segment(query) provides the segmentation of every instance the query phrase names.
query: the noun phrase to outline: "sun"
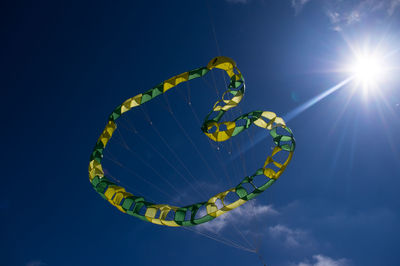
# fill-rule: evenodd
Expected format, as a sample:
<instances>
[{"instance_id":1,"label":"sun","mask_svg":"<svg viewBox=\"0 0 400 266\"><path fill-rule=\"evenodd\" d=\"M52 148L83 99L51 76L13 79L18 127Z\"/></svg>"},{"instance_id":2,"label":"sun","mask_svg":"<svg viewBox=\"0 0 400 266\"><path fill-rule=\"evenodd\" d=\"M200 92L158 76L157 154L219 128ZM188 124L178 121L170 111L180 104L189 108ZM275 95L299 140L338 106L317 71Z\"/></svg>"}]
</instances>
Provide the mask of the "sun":
<instances>
[{"instance_id":1,"label":"sun","mask_svg":"<svg viewBox=\"0 0 400 266\"><path fill-rule=\"evenodd\" d=\"M361 87L363 90L367 90L369 91L378 88L380 83L386 78L387 68L388 70L387 63L384 56L380 53L376 52L364 52L355 54L352 61L347 68L348 72L350 72L354 79L358 85L357 87Z\"/></svg>"},{"instance_id":2,"label":"sun","mask_svg":"<svg viewBox=\"0 0 400 266\"><path fill-rule=\"evenodd\" d=\"M384 72L384 65L380 57L375 55L363 55L358 57L354 64L351 68L351 71L354 75L357 80L361 82L374 83L378 82L383 76Z\"/></svg>"}]
</instances>

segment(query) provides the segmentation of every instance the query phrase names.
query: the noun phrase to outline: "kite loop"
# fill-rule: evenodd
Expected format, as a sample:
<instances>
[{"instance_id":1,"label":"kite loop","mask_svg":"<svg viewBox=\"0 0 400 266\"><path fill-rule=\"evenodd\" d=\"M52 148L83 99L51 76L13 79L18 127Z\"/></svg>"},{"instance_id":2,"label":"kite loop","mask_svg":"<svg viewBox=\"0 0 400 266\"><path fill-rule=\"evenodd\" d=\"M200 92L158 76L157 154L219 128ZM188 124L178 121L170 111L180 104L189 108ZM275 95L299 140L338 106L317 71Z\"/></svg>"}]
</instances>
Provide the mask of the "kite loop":
<instances>
[{"instance_id":1,"label":"kite loop","mask_svg":"<svg viewBox=\"0 0 400 266\"><path fill-rule=\"evenodd\" d=\"M243 98L245 90L245 85L243 77L233 60L227 57L220 56L211 60L206 67L199 68L177 75L165 81L145 92L128 99L116 108L110 115L106 126L98 139L90 157L89 170L89 179L94 189L105 199L122 212L152 223L167 226L191 226L207 222L229 211L238 207L259 195L274 183L282 174L291 160L295 149L295 140L292 132L286 125L283 119L268 111L253 111L242 115L231 121L220 122L225 113L230 109L236 107ZM166 92L179 84L205 75L214 68L221 69L227 73L230 79L228 87L221 100L217 101L210 112L206 117L201 128L204 134L212 140L217 142L226 141L242 132L253 124L264 129L268 130L274 142L275 146L271 153L267 158L262 168L258 169L253 175L247 176L236 186L218 194L205 201L182 207L178 207L165 204L156 204L148 201L143 197L132 194L126 191L124 187L118 185L105 176L102 165L103 152L117 127L117 121L119 117L133 108L143 104ZM284 151L287 155L285 161L275 161L273 156ZM234 193L237 200L229 204L224 201L229 193ZM253 181L256 176L266 177L263 185L255 185ZM250 184L253 189L247 189L244 184ZM201 207L205 207L206 213L199 211ZM221 202L223 206L217 206L217 201Z\"/></svg>"}]
</instances>

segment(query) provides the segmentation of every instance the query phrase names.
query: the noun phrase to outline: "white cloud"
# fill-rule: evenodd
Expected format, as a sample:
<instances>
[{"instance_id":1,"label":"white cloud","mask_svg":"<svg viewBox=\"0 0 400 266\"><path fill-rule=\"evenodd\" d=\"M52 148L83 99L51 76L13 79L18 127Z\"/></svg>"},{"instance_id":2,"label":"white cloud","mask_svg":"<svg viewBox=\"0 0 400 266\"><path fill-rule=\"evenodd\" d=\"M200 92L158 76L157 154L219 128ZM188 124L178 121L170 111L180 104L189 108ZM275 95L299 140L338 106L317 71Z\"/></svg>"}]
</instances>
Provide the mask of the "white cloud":
<instances>
[{"instance_id":1,"label":"white cloud","mask_svg":"<svg viewBox=\"0 0 400 266\"><path fill-rule=\"evenodd\" d=\"M276 225L268 228L268 231L271 236L275 239L280 240L283 242L284 246L291 248L292 247L297 247L301 245L303 246L303 242L307 242L309 238L308 234L304 231L299 229L292 229L280 224Z\"/></svg>"},{"instance_id":2,"label":"white cloud","mask_svg":"<svg viewBox=\"0 0 400 266\"><path fill-rule=\"evenodd\" d=\"M313 262L305 261L306 262L301 262L297 264L293 264L295 265L300 266L345 266L350 265L350 263L348 259L343 258L336 260L333 259L327 256L321 255L322 254L312 255L313 259Z\"/></svg>"},{"instance_id":3,"label":"white cloud","mask_svg":"<svg viewBox=\"0 0 400 266\"><path fill-rule=\"evenodd\" d=\"M244 223L250 220L255 218L256 215L257 217L265 215L276 215L279 213L270 205L256 205L255 200L248 202L240 207L220 216L217 218L209 222L196 226L196 229L209 231L214 233L218 233L230 224L235 223ZM200 213L200 215L204 215L206 213Z\"/></svg>"},{"instance_id":4,"label":"white cloud","mask_svg":"<svg viewBox=\"0 0 400 266\"><path fill-rule=\"evenodd\" d=\"M33 260L29 262L25 265L28 266L46 266L47 264L40 260Z\"/></svg>"},{"instance_id":5,"label":"white cloud","mask_svg":"<svg viewBox=\"0 0 400 266\"><path fill-rule=\"evenodd\" d=\"M295 9L295 13L296 15L300 13L303 8L305 4L306 4L311 0L292 0L291 3L292 7Z\"/></svg>"},{"instance_id":6,"label":"white cloud","mask_svg":"<svg viewBox=\"0 0 400 266\"><path fill-rule=\"evenodd\" d=\"M400 0L363 0L355 1L333 0L324 0L322 4L326 14L332 24L332 29L336 31L340 31L349 26L367 19L373 15L376 15L380 18L384 18L388 16L393 16L400 8ZM305 4L309 2L309 0L291 0L292 6L295 10L296 15L300 12Z\"/></svg>"},{"instance_id":7,"label":"white cloud","mask_svg":"<svg viewBox=\"0 0 400 266\"><path fill-rule=\"evenodd\" d=\"M360 11L354 10L346 17L346 21L348 25L349 23L349 25L356 22L359 22L361 18L361 16L359 12Z\"/></svg>"},{"instance_id":8,"label":"white cloud","mask_svg":"<svg viewBox=\"0 0 400 266\"><path fill-rule=\"evenodd\" d=\"M326 14L329 18L331 22L332 23L336 23L340 22L341 18L339 13L335 11L328 10Z\"/></svg>"}]
</instances>

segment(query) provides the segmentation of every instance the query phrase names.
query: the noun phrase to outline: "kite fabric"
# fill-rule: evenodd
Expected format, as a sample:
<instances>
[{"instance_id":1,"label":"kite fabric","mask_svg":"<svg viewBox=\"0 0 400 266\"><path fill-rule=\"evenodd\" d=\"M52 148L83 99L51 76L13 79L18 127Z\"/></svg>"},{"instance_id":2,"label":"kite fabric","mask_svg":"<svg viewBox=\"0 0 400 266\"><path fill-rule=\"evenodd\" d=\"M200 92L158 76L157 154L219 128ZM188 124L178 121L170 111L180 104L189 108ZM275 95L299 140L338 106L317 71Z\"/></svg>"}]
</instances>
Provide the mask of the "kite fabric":
<instances>
[{"instance_id":1,"label":"kite fabric","mask_svg":"<svg viewBox=\"0 0 400 266\"><path fill-rule=\"evenodd\" d=\"M223 116L228 110L237 106L244 96L245 87L243 77L232 59L220 56L211 60L206 67L198 68L173 77L163 82L146 92L137 95L125 101L114 110L109 117L107 125L97 141L90 158L89 169L89 179L94 189L105 199L122 212L152 223L167 226L192 226L207 222L229 211L238 207L259 195L274 183L282 174L291 160L295 147L295 140L292 132L286 125L283 119L268 111L254 111L240 116L232 121L220 122ZM253 124L259 127L269 130L275 145L270 156L268 156L262 168L258 169L253 175L247 176L236 186L218 194L205 201L183 207L171 206L167 204L156 204L148 201L143 197L133 195L107 178L104 173L101 164L104 150L117 127L116 122L121 115L135 107L143 104L166 92L180 83L204 76L214 68L223 69L230 78L230 83L221 100L217 101L210 112L205 118L202 128L203 133L214 141L225 141L247 129ZM281 151L286 151L287 157L285 162L281 163L274 160L274 156ZM253 182L254 177L264 175L265 181L264 185L256 186ZM234 202L227 204L224 200L230 192L239 198ZM246 183L251 185L251 189L244 188ZM205 207L206 213L199 211L201 207ZM222 203L220 207L216 205L218 200ZM278 127L282 129L282 134L277 131Z\"/></svg>"}]
</instances>

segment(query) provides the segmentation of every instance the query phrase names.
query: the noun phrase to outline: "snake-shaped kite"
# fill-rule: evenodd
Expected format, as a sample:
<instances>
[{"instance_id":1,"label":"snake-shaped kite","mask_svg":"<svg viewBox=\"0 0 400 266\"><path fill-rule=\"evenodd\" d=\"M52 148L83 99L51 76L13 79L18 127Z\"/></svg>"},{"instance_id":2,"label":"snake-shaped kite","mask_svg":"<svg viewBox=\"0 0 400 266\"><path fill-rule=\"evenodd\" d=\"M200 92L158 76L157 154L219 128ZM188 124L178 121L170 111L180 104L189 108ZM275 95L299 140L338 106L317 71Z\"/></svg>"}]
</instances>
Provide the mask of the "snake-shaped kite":
<instances>
[{"instance_id":1,"label":"snake-shaped kite","mask_svg":"<svg viewBox=\"0 0 400 266\"><path fill-rule=\"evenodd\" d=\"M245 87L243 77L232 59L225 57L216 57L210 61L206 67L202 67L173 77L163 82L146 92L137 95L125 101L114 110L109 117L107 125L97 141L90 158L89 169L89 179L94 189L105 199L122 212L152 223L169 226L191 226L207 222L237 207L254 198L271 186L281 175L291 160L295 147L295 142L292 132L285 124L284 120L271 111L255 111L242 115L233 121L219 122L224 114L230 109L237 106L244 96ZM254 124L259 127L269 130L275 144L271 154L266 160L262 168L258 169L253 175L247 176L236 186L218 194L205 201L183 207L171 206L167 204L157 204L147 201L142 197L133 195L107 178L104 174L101 163L104 150L117 127L116 121L121 115L135 107L145 103L166 92L170 89L183 82L204 76L204 75L214 68L225 70L230 78L230 83L226 92L222 95L222 99L216 102L211 111L206 117L201 129L213 141L224 141L240 133ZM274 156L281 151L287 151L287 157L285 162L281 163L274 160ZM230 193L234 193L240 198L233 203L227 204L223 200ZM259 187L252 182L255 176L265 175L265 183ZM245 182L251 184L254 190L248 192L244 186ZM284 129L288 135L282 135L277 132L278 127ZM206 210L204 214L198 211L203 205ZM280 170L273 170L269 165L273 165ZM222 201L222 206L217 206L217 200Z\"/></svg>"}]
</instances>

